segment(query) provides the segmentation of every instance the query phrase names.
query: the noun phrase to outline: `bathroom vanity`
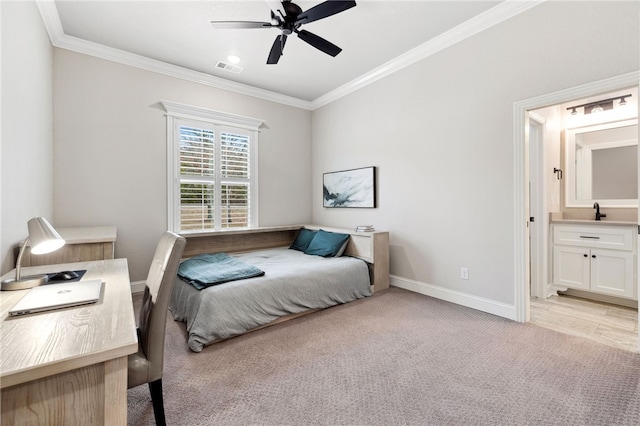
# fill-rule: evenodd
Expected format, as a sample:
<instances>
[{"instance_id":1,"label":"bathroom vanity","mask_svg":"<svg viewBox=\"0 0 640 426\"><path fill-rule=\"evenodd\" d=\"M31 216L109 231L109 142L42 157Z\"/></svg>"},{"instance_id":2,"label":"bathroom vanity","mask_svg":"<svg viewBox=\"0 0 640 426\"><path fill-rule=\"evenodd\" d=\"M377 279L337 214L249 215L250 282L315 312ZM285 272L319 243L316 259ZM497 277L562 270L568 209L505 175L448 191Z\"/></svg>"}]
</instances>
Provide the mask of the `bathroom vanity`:
<instances>
[{"instance_id":1,"label":"bathroom vanity","mask_svg":"<svg viewBox=\"0 0 640 426\"><path fill-rule=\"evenodd\" d=\"M631 300L638 300L637 280L638 206L638 118L632 118L567 129L562 134L563 147L561 160L565 168L562 197L563 201L563 211L550 213L549 245L551 250L551 281L556 290L572 289L590 293L596 298L595 294Z\"/></svg>"},{"instance_id":2,"label":"bathroom vanity","mask_svg":"<svg viewBox=\"0 0 640 426\"><path fill-rule=\"evenodd\" d=\"M629 222L574 220L562 220L551 223L551 235L553 264L552 268L553 282L556 286L571 289L576 289L629 299L638 300L636 272L637 240L636 235L637 225Z\"/></svg>"}]
</instances>

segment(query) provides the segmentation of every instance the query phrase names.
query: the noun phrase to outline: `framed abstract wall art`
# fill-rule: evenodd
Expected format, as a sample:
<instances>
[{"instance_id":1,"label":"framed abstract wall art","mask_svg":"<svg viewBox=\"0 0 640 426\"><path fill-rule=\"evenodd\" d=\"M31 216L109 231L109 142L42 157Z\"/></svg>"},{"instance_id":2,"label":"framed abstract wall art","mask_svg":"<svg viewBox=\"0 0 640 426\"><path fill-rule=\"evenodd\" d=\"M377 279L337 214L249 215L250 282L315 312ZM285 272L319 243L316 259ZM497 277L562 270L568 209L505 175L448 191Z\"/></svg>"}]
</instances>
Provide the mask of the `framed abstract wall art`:
<instances>
[{"instance_id":1,"label":"framed abstract wall art","mask_svg":"<svg viewBox=\"0 0 640 426\"><path fill-rule=\"evenodd\" d=\"M331 208L376 208L376 167L367 167L355 169L325 173L323 175L323 206Z\"/></svg>"}]
</instances>

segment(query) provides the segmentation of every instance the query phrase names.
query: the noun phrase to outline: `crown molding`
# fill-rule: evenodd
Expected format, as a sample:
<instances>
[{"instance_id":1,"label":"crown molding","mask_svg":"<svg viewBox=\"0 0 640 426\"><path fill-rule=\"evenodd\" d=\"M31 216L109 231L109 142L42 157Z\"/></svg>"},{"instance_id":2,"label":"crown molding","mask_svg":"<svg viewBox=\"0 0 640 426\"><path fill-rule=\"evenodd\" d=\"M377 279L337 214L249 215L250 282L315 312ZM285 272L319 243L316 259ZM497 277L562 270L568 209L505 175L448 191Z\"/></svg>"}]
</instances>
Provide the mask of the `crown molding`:
<instances>
[{"instance_id":1,"label":"crown molding","mask_svg":"<svg viewBox=\"0 0 640 426\"><path fill-rule=\"evenodd\" d=\"M309 101L304 100L284 95L271 91L232 81L146 57L84 40L64 34L60 19L54 1L50 0L38 0L37 4L50 39L53 46L83 54L150 71L208 86L279 103L307 110L311 109Z\"/></svg>"},{"instance_id":2,"label":"crown molding","mask_svg":"<svg viewBox=\"0 0 640 426\"><path fill-rule=\"evenodd\" d=\"M397 57L375 69L328 93L312 101L312 110L319 108L370 84L394 73L434 54L458 43L476 34L528 10L546 1L542 0L523 1L519 0L506 0L498 5L451 29L407 52Z\"/></svg>"},{"instance_id":3,"label":"crown molding","mask_svg":"<svg viewBox=\"0 0 640 426\"><path fill-rule=\"evenodd\" d=\"M261 99L312 111L326 105L434 54L499 23L526 11L547 0L507 0L471 19L403 54L379 67L312 101L308 101L225 79L106 46L69 36L64 33L54 0L37 0L36 2L53 46L173 77Z\"/></svg>"}]
</instances>

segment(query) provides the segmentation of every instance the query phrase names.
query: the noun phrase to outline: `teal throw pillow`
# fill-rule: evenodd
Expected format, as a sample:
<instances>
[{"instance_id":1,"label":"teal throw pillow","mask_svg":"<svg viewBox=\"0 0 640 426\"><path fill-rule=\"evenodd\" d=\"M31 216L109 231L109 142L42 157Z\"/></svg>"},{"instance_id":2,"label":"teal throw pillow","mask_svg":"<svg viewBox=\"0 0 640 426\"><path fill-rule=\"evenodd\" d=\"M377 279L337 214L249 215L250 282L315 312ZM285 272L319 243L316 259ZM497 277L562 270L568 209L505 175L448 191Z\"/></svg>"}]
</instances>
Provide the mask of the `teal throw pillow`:
<instances>
[{"instance_id":1,"label":"teal throw pillow","mask_svg":"<svg viewBox=\"0 0 640 426\"><path fill-rule=\"evenodd\" d=\"M317 232L308 229L302 228L297 235L293 243L289 248L292 249L304 252L307 248Z\"/></svg>"},{"instance_id":2,"label":"teal throw pillow","mask_svg":"<svg viewBox=\"0 0 640 426\"><path fill-rule=\"evenodd\" d=\"M304 252L311 255L316 255L326 257L333 257L337 255L342 251L344 251L344 247L350 236L349 234L346 234L330 232L320 229L315 235Z\"/></svg>"}]
</instances>

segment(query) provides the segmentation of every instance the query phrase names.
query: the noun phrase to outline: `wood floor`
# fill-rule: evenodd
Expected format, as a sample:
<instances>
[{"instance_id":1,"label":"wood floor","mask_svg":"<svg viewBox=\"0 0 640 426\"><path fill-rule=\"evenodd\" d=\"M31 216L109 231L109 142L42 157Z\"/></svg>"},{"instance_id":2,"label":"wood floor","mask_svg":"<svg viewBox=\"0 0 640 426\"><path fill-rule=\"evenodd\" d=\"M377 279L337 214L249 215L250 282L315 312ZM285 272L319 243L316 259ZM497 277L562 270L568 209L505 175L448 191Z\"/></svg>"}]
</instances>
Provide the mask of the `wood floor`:
<instances>
[{"instance_id":1,"label":"wood floor","mask_svg":"<svg viewBox=\"0 0 640 426\"><path fill-rule=\"evenodd\" d=\"M638 313L637 309L588 300L566 295L559 296L555 295L545 299L531 298L531 323L547 328L592 340L611 346L638 353Z\"/></svg>"}]
</instances>

